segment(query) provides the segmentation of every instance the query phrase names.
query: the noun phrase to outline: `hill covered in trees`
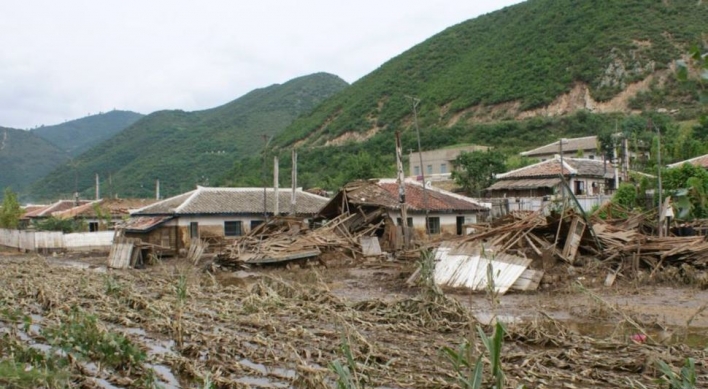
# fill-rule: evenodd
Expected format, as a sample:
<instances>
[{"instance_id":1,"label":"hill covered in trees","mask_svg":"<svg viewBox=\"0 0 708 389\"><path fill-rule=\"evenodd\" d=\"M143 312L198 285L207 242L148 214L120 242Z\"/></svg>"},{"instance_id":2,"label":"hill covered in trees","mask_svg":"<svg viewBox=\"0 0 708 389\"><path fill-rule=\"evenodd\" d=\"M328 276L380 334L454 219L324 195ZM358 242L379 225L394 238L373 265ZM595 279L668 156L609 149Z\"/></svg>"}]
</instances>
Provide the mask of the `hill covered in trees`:
<instances>
[{"instance_id":1,"label":"hill covered in trees","mask_svg":"<svg viewBox=\"0 0 708 389\"><path fill-rule=\"evenodd\" d=\"M299 148L301 156L300 171L308 184L335 188L350 179L393 174L393 132L403 131L404 148L414 150L412 97L419 99L418 113L424 149L464 142L496 146L511 154L564 136L597 134L624 125L636 127L636 114L665 116L656 120L667 125L696 119L703 108L698 102L696 83L678 83L675 76L675 62L686 55L693 44L706 44L708 4L691 0L602 0L590 2L567 0L529 0L451 27L392 59L345 90L299 118L274 140L272 152L286 154L290 148ZM238 184L257 181L257 159L238 162L225 178L228 183ZM684 128L678 125L676 131L689 138Z\"/></svg>"},{"instance_id":2,"label":"hill covered in trees","mask_svg":"<svg viewBox=\"0 0 708 389\"><path fill-rule=\"evenodd\" d=\"M69 155L52 144L29 131L0 127L0 198L2 198L4 189L9 187L16 192L24 190L31 183L47 174L68 159Z\"/></svg>"},{"instance_id":3,"label":"hill covered in trees","mask_svg":"<svg viewBox=\"0 0 708 389\"><path fill-rule=\"evenodd\" d=\"M113 110L109 112L93 115L56 125L44 126L31 130L35 134L51 143L72 156L77 156L94 146L106 140L134 123L145 115L134 112L128 111Z\"/></svg>"},{"instance_id":4,"label":"hill covered in trees","mask_svg":"<svg viewBox=\"0 0 708 389\"><path fill-rule=\"evenodd\" d=\"M339 77L324 73L317 73L253 91L231 102L216 108L195 112L173 111L159 111L146 116L115 136L74 159L73 163L61 167L31 187L27 197L34 199L52 198L72 193L75 187L74 176L78 177L76 188L87 195L91 194L96 172L101 176L103 195L117 194L121 196L152 196L155 178L161 180L163 196L168 196L192 189L198 184L211 185L233 165L233 161L256 154L264 147L263 135L272 136L282 132L297 116L309 111L322 101L345 88L348 84Z\"/></svg>"}]
</instances>

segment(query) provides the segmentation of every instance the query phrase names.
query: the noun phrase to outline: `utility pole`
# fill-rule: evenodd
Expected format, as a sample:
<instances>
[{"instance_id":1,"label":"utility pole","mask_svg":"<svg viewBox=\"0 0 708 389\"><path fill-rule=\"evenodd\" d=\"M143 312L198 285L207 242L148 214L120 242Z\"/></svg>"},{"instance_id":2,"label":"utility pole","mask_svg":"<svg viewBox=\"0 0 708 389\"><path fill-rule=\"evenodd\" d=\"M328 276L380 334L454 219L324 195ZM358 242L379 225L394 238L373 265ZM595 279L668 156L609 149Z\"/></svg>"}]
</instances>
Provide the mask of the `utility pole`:
<instances>
[{"instance_id":1,"label":"utility pole","mask_svg":"<svg viewBox=\"0 0 708 389\"><path fill-rule=\"evenodd\" d=\"M159 200L160 198L160 182L159 178L156 178L156 187L155 192L156 200Z\"/></svg>"},{"instance_id":2,"label":"utility pole","mask_svg":"<svg viewBox=\"0 0 708 389\"><path fill-rule=\"evenodd\" d=\"M565 181L564 169L564 165L563 144L565 143L565 139L562 137L559 141L560 164L560 175L562 180ZM561 185L561 195L563 203L564 205L565 203L565 193L566 189L565 185Z\"/></svg>"},{"instance_id":3,"label":"utility pole","mask_svg":"<svg viewBox=\"0 0 708 389\"><path fill-rule=\"evenodd\" d=\"M405 198L405 177L402 160L402 149L400 137L400 133L397 131L395 132L396 150L397 180L399 191L399 199L401 218L401 225L404 241L404 249L408 249L410 244L410 237L407 222L407 206Z\"/></svg>"},{"instance_id":4,"label":"utility pole","mask_svg":"<svg viewBox=\"0 0 708 389\"><path fill-rule=\"evenodd\" d=\"M658 188L659 195L658 198L658 236L661 237L663 236L663 198L662 181L661 172L662 168L661 163L661 136L660 129L654 125L650 117L648 123L649 130L651 130L653 126L657 133L657 141L658 145L657 150L657 166Z\"/></svg>"},{"instance_id":5,"label":"utility pole","mask_svg":"<svg viewBox=\"0 0 708 389\"><path fill-rule=\"evenodd\" d=\"M424 168L423 163L421 143L417 115L417 107L420 103L420 99L410 96L405 96L411 100L414 118L414 123L416 131L417 138L420 169L421 176L423 183L423 202L425 210L425 225L426 235L430 238L429 212L427 191Z\"/></svg>"},{"instance_id":6,"label":"utility pole","mask_svg":"<svg viewBox=\"0 0 708 389\"><path fill-rule=\"evenodd\" d=\"M297 210L296 204L297 198L296 192L297 186L297 153L294 148L292 151L292 161L291 184L292 186L291 195L290 214L294 216Z\"/></svg>"},{"instance_id":7,"label":"utility pole","mask_svg":"<svg viewBox=\"0 0 708 389\"><path fill-rule=\"evenodd\" d=\"M95 199L98 200L100 199L100 184L99 175L97 172L95 175Z\"/></svg>"},{"instance_id":8,"label":"utility pole","mask_svg":"<svg viewBox=\"0 0 708 389\"><path fill-rule=\"evenodd\" d=\"M273 212L274 216L279 215L279 163L278 156L274 156L274 203Z\"/></svg>"},{"instance_id":9,"label":"utility pole","mask_svg":"<svg viewBox=\"0 0 708 389\"><path fill-rule=\"evenodd\" d=\"M269 143L270 139L267 134L263 134L262 137L264 141L263 155L262 160L262 172L263 194L263 211L264 223L267 219L267 187L266 174L267 176L266 169L266 161L267 147Z\"/></svg>"}]
</instances>

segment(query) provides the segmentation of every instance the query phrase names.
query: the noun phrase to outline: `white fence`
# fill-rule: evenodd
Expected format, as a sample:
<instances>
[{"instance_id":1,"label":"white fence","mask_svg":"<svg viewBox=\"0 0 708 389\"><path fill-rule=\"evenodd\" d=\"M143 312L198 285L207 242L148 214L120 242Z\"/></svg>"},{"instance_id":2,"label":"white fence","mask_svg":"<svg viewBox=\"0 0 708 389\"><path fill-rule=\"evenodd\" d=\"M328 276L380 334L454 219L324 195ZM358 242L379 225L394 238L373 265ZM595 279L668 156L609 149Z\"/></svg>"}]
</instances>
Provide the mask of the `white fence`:
<instances>
[{"instance_id":1,"label":"white fence","mask_svg":"<svg viewBox=\"0 0 708 389\"><path fill-rule=\"evenodd\" d=\"M480 201L491 203L491 213L493 218L499 217L508 214L509 212L521 210L530 211L536 211L544 207L555 204L561 207L562 203L560 199L553 200L547 197L533 197L529 198L502 198L480 199ZM598 195L594 196L576 196L579 204L584 212L590 212L593 207L601 205L609 201L613 197L610 195ZM568 196L568 202L574 206L576 205Z\"/></svg>"},{"instance_id":2,"label":"white fence","mask_svg":"<svg viewBox=\"0 0 708 389\"><path fill-rule=\"evenodd\" d=\"M17 248L26 251L39 251L43 252L54 251L61 251L65 250L72 251L110 250L112 244L114 233L113 231L63 234L62 232L38 231L31 231L4 229L0 229L0 245L13 248Z\"/></svg>"}]
</instances>

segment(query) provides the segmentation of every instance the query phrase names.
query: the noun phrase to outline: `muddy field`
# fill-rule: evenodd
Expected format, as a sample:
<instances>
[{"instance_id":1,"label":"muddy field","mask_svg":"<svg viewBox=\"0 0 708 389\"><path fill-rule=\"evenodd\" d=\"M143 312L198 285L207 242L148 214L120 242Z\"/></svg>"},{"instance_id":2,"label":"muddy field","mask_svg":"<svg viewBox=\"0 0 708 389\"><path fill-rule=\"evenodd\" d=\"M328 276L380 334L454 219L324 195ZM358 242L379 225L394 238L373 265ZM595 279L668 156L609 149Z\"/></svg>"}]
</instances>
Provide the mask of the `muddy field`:
<instances>
[{"instance_id":1,"label":"muddy field","mask_svg":"<svg viewBox=\"0 0 708 389\"><path fill-rule=\"evenodd\" d=\"M359 387L400 388L459 388L458 373L442 350L470 341L470 361L486 353L476 327L491 335L495 316L507 326L500 358L509 388L579 388L656 387L656 379L663 376L657 365L661 360L678 369L688 356L694 359L699 388L708 385L707 346L708 312L704 312L708 292L690 287L663 285L643 285L624 279L611 288L599 287L599 275L569 274L561 284L539 292L498 296L450 291L442 295L429 288L408 288L404 282L416 267L412 264L377 263L366 266L335 266L312 268L251 270L250 274L209 273L184 262L167 261L143 270L107 271L102 258L57 258L0 252L0 383L10 387L162 388L230 388L234 387L315 388L336 387L338 376L329 367L337 360L346 366ZM487 367L484 380L492 380ZM348 349L353 361L345 362Z\"/></svg>"}]
</instances>

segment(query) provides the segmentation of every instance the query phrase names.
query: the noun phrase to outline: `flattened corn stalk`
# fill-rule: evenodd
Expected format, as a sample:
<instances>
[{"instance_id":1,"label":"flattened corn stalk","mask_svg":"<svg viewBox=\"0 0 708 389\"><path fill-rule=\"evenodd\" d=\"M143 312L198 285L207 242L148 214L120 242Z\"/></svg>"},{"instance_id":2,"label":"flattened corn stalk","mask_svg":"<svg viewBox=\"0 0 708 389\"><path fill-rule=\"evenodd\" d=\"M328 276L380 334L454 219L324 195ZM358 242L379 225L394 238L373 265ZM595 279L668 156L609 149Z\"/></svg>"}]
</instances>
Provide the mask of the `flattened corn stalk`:
<instances>
[{"instance_id":1,"label":"flattened corn stalk","mask_svg":"<svg viewBox=\"0 0 708 389\"><path fill-rule=\"evenodd\" d=\"M258 377L303 388L325 387L336 378L325 368L339 356L342 330L346 325L352 340L350 350L369 386L404 387L408 388L455 387L455 373L439 351L444 347L455 345L466 339L472 319L464 307L442 295L422 296L386 302L375 300L353 303L334 295L322 284L295 284L267 277L248 287L219 286L210 275L193 274L181 311L181 345L173 329L180 297L174 292L175 276L165 264L149 270L112 273L114 290L107 294L104 278L95 272L25 261L15 263L5 262L0 277L0 297L2 304L29 314L42 315L47 324L58 321L76 307L81 307L113 331L121 332L146 349L157 340L176 342L172 352L148 353L150 363L166 364L184 382L200 385L208 379L215 388L247 387L243 377ZM577 388L614 388L631 381L651 387L660 374L655 368L658 358L677 366L687 357L695 359L699 385L707 386L705 352L683 346L641 345L594 339L573 334L558 323L550 321L508 327L502 359L508 386L555 388L567 384ZM141 387L135 377L127 377L130 387ZM130 331L129 327L141 328L146 334Z\"/></svg>"}]
</instances>

